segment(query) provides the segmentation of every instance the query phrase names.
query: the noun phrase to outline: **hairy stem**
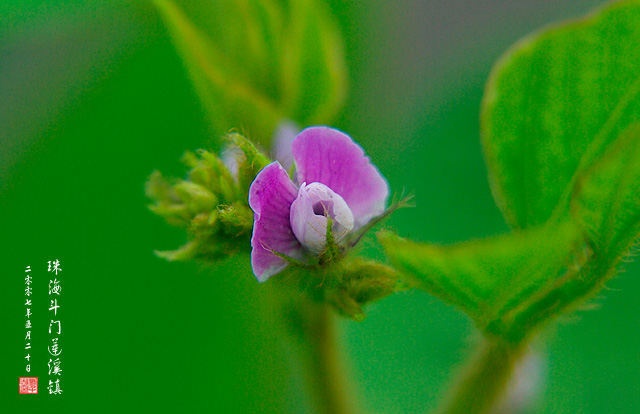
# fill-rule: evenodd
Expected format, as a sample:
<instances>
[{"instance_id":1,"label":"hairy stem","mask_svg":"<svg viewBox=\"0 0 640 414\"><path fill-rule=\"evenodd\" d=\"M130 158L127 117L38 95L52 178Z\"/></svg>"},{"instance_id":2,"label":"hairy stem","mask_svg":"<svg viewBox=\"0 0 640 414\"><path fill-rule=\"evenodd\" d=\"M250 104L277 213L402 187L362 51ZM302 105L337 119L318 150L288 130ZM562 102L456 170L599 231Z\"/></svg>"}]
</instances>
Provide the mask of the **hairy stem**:
<instances>
[{"instance_id":1,"label":"hairy stem","mask_svg":"<svg viewBox=\"0 0 640 414\"><path fill-rule=\"evenodd\" d=\"M449 393L448 397L437 412L439 414L483 414L490 413L504 394L516 364L523 355L524 344L509 344L498 338L485 338L478 351L471 359L458 381L453 386Z\"/></svg>"}]
</instances>

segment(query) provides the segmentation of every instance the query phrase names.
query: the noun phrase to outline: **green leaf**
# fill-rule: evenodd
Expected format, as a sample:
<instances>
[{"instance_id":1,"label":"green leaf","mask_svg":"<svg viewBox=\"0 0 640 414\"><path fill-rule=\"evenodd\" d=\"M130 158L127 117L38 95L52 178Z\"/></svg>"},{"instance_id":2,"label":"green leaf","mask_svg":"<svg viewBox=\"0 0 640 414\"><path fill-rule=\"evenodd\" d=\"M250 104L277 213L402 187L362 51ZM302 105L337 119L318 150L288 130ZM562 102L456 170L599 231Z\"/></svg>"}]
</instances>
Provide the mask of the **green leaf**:
<instances>
[{"instance_id":1,"label":"green leaf","mask_svg":"<svg viewBox=\"0 0 640 414\"><path fill-rule=\"evenodd\" d=\"M167 24L217 134L221 136L235 128L265 145L269 143L276 125L284 119L292 119L300 125L329 122L344 100L346 77L340 36L330 16L321 3L307 0L249 0L199 1L155 0L158 9Z\"/></svg>"},{"instance_id":2,"label":"green leaf","mask_svg":"<svg viewBox=\"0 0 640 414\"><path fill-rule=\"evenodd\" d=\"M520 337L525 334L515 326L506 324L503 319L510 311L531 299L536 293L557 282L569 269L579 267L581 262L576 255L584 241L577 227L570 223L540 227L484 240L466 242L450 246L417 243L402 239L389 233L380 234L381 241L394 266L415 280L415 286L445 301L458 307L470 316L480 328L493 333Z\"/></svg>"},{"instance_id":3,"label":"green leaf","mask_svg":"<svg viewBox=\"0 0 640 414\"><path fill-rule=\"evenodd\" d=\"M517 228L525 228L541 224L551 217L555 209L566 209L568 195L579 172L596 160L627 126L640 118L640 1L621 1L613 4L583 19L544 30L516 44L496 65L488 83L482 109L483 142L495 197L509 223Z\"/></svg>"},{"instance_id":4,"label":"green leaf","mask_svg":"<svg viewBox=\"0 0 640 414\"><path fill-rule=\"evenodd\" d=\"M615 141L600 158L578 176L572 196L571 211L576 220L582 224L587 231L591 243L599 260L607 260L615 265L640 235L640 124L634 124Z\"/></svg>"},{"instance_id":5,"label":"green leaf","mask_svg":"<svg viewBox=\"0 0 640 414\"><path fill-rule=\"evenodd\" d=\"M485 334L496 335L509 342L519 342L557 316L572 310L597 293L616 272L617 265L640 235L640 59L640 1L626 1L616 3L582 20L545 30L519 43L501 60L492 73L483 103L482 120L484 145L495 197L507 219L516 229L512 234L449 246L413 243L385 233L381 240L394 266L414 280L416 286L458 307L468 314Z\"/></svg>"},{"instance_id":6,"label":"green leaf","mask_svg":"<svg viewBox=\"0 0 640 414\"><path fill-rule=\"evenodd\" d=\"M328 12L316 1L295 0L288 2L288 33L283 42L284 50L282 74L285 107L289 118L297 121L300 126L325 123L336 115L345 98L346 86L346 72L342 47L342 40Z\"/></svg>"},{"instance_id":7,"label":"green leaf","mask_svg":"<svg viewBox=\"0 0 640 414\"><path fill-rule=\"evenodd\" d=\"M616 272L616 267L640 234L640 124L633 124L608 146L602 154L577 175L570 195L571 215L565 225L550 219L545 225L490 239L443 247L406 241L387 234L382 236L383 245L396 267L414 278L417 286L465 311L485 333L498 335L509 341L518 342L547 322L561 314L571 311L598 292Z\"/></svg>"},{"instance_id":8,"label":"green leaf","mask_svg":"<svg viewBox=\"0 0 640 414\"><path fill-rule=\"evenodd\" d=\"M571 194L571 215L565 225L550 219L545 225L490 239L443 247L406 241L387 234L382 236L383 245L395 266L415 279L416 286L464 310L485 333L497 335L512 342L518 342L547 322L561 314L571 311L598 292L616 272L616 267L640 235L640 124L633 124L608 146L602 154L577 175Z\"/></svg>"}]
</instances>

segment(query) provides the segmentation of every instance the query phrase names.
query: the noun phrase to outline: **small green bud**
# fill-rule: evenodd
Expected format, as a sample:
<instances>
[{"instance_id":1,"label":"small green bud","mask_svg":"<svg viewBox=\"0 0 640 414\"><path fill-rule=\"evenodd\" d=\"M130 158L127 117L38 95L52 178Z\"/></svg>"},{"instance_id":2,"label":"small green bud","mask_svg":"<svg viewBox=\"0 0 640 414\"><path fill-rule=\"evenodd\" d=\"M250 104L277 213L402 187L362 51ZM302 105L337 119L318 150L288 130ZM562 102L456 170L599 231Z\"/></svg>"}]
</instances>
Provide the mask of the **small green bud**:
<instances>
[{"instance_id":1,"label":"small green bud","mask_svg":"<svg viewBox=\"0 0 640 414\"><path fill-rule=\"evenodd\" d=\"M182 201L190 208L192 212L197 213L203 211L211 210L217 206L217 197L203 186L189 181L179 181L174 187L174 189Z\"/></svg>"},{"instance_id":2,"label":"small green bud","mask_svg":"<svg viewBox=\"0 0 640 414\"><path fill-rule=\"evenodd\" d=\"M160 172L156 170L152 173L147 182L145 188L146 196L157 201L168 203L174 203L179 201L179 199L172 190L172 185L164 178Z\"/></svg>"},{"instance_id":3,"label":"small green bud","mask_svg":"<svg viewBox=\"0 0 640 414\"><path fill-rule=\"evenodd\" d=\"M170 251L157 251L155 252L158 257L163 258L169 261L182 261L192 259L196 255L198 248L198 243L194 241L190 241L176 250Z\"/></svg>"},{"instance_id":4,"label":"small green bud","mask_svg":"<svg viewBox=\"0 0 640 414\"><path fill-rule=\"evenodd\" d=\"M188 175L190 181L204 187L217 196L221 202L231 202L237 198L238 194L237 184L230 171L221 159L215 155L205 150L198 150L196 154L187 151L182 158L182 162L191 168Z\"/></svg>"},{"instance_id":5,"label":"small green bud","mask_svg":"<svg viewBox=\"0 0 640 414\"><path fill-rule=\"evenodd\" d=\"M215 154L204 150L193 152L185 152L181 161L190 169L185 180L168 180L156 171L150 176L146 186L146 195L154 201L150 208L153 212L163 217L170 224L186 228L190 238L189 242L175 251L158 252L158 256L171 260L183 260L196 259L217 260L235 252L249 248L249 239L253 226L253 211L249 208L246 193L255 175L269 160L249 141L238 134L234 134L229 138L238 148L241 159L237 161L241 166L247 184L243 188L222 159ZM254 176L250 176L256 168Z\"/></svg>"},{"instance_id":6,"label":"small green bud","mask_svg":"<svg viewBox=\"0 0 640 414\"><path fill-rule=\"evenodd\" d=\"M219 217L219 211L217 210L213 210L210 214L208 218L207 223L209 226L213 226L218 219Z\"/></svg>"},{"instance_id":7,"label":"small green bud","mask_svg":"<svg viewBox=\"0 0 640 414\"><path fill-rule=\"evenodd\" d=\"M159 204L155 205L150 205L149 207L151 211L158 215L162 217L170 224L176 226L186 226L189 224L192 214L190 210L186 205L182 204Z\"/></svg>"},{"instance_id":8,"label":"small green bud","mask_svg":"<svg viewBox=\"0 0 640 414\"><path fill-rule=\"evenodd\" d=\"M221 221L228 225L229 227L233 227L239 231L244 231L248 232L252 231L254 215L250 208L237 201L231 205L222 205L218 206L218 213Z\"/></svg>"},{"instance_id":9,"label":"small green bud","mask_svg":"<svg viewBox=\"0 0 640 414\"><path fill-rule=\"evenodd\" d=\"M152 211L163 218L170 224L178 226L184 226L188 225L192 215L188 207L183 203L170 182L162 176L160 172L154 171L150 177L146 184L146 192L147 196L156 202L149 207Z\"/></svg>"},{"instance_id":10,"label":"small green bud","mask_svg":"<svg viewBox=\"0 0 640 414\"><path fill-rule=\"evenodd\" d=\"M243 156L238 162L238 183L244 195L247 195L252 182L259 172L265 167L272 162L270 158L247 138L237 133L227 135L227 139L231 142L233 146L237 148L242 152Z\"/></svg>"}]
</instances>

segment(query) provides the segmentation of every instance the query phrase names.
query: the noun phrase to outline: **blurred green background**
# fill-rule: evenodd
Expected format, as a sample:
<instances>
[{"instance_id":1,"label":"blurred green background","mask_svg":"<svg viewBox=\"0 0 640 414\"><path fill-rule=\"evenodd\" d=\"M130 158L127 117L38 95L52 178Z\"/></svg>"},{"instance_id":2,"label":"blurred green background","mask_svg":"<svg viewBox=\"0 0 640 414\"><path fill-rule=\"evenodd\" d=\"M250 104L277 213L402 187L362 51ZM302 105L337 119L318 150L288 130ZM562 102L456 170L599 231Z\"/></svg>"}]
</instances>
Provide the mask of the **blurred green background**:
<instances>
[{"instance_id":1,"label":"blurred green background","mask_svg":"<svg viewBox=\"0 0 640 414\"><path fill-rule=\"evenodd\" d=\"M270 328L268 312L261 305L261 287L249 276L247 256L213 267L195 264L168 263L153 256L153 249L175 249L186 237L147 210L143 184L154 168L178 177L185 172L178 159L185 150L211 146L217 137L211 135L201 106L161 20L149 2L13 1L0 4L0 225L2 285L0 299L5 313L1 343L0 408L3 412L167 412L306 413L297 371L290 372L291 357ZM333 0L329 3L345 38L350 87L346 108L335 124L360 142L396 191L415 191L417 207L398 212L389 223L399 234L416 240L448 243L503 233L507 228L490 195L479 139L478 112L485 80L495 59L517 39L548 23L584 14L602 1L452 1L344 2ZM474 329L464 315L421 292L400 293L371 307L364 323L340 321L341 335L355 385L369 413L423 413L433 407L473 342ZM640 319L637 300L640 289L640 264L634 263L587 309L557 324L536 348L543 362L542 398L532 413L640 413ZM47 260L61 260L60 334L63 396L46 395L49 329ZM31 375L40 377L40 395L17 396L17 378L24 375L24 267L31 266L34 282Z\"/></svg>"}]
</instances>

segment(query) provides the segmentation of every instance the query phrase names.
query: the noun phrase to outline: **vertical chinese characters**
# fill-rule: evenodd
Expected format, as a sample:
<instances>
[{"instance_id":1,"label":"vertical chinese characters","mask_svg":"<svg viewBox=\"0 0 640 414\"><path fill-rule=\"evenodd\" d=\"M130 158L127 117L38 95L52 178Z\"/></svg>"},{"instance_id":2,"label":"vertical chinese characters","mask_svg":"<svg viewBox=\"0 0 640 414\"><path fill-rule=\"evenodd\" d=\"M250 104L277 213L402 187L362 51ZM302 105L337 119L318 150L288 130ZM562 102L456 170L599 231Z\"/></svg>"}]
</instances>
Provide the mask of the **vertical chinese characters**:
<instances>
[{"instance_id":1,"label":"vertical chinese characters","mask_svg":"<svg viewBox=\"0 0 640 414\"><path fill-rule=\"evenodd\" d=\"M26 321L25 328L27 329L25 339L26 342L25 349L27 351L27 355L25 357L27 363L25 368L27 373L31 371L30 362L30 355L28 350L31 348L30 340L31 341L31 308L32 304L31 300L31 296L33 292L31 285L33 281L30 273L31 271L30 266L27 266L25 270L26 275L25 278L25 286L26 284L25 292L26 300L25 304L26 308Z\"/></svg>"},{"instance_id":2,"label":"vertical chinese characters","mask_svg":"<svg viewBox=\"0 0 640 414\"><path fill-rule=\"evenodd\" d=\"M33 284L33 279L30 273L32 269L28 265L25 270L25 297L26 295L25 304L26 310L25 317L26 315L25 330L26 328L25 342L26 364L25 369L27 373L31 373L30 354L29 349L31 349L31 331L32 325L31 321L32 311L32 301L33 289L31 285ZM19 377L19 394L38 394L38 377Z\"/></svg>"},{"instance_id":3,"label":"vertical chinese characters","mask_svg":"<svg viewBox=\"0 0 640 414\"><path fill-rule=\"evenodd\" d=\"M60 356L62 352L59 341L62 330L61 321L58 317L57 313L61 307L58 303L58 298L61 294L62 288L59 280L55 277L49 280L49 287L50 305L49 312L53 312L53 317L50 319L49 332L51 343L48 347L48 351L50 355L48 366L49 384L48 386L49 394L57 395L62 393L60 382L60 377L62 372ZM58 272L62 271L59 260L48 261L48 273L54 273L58 277Z\"/></svg>"}]
</instances>

